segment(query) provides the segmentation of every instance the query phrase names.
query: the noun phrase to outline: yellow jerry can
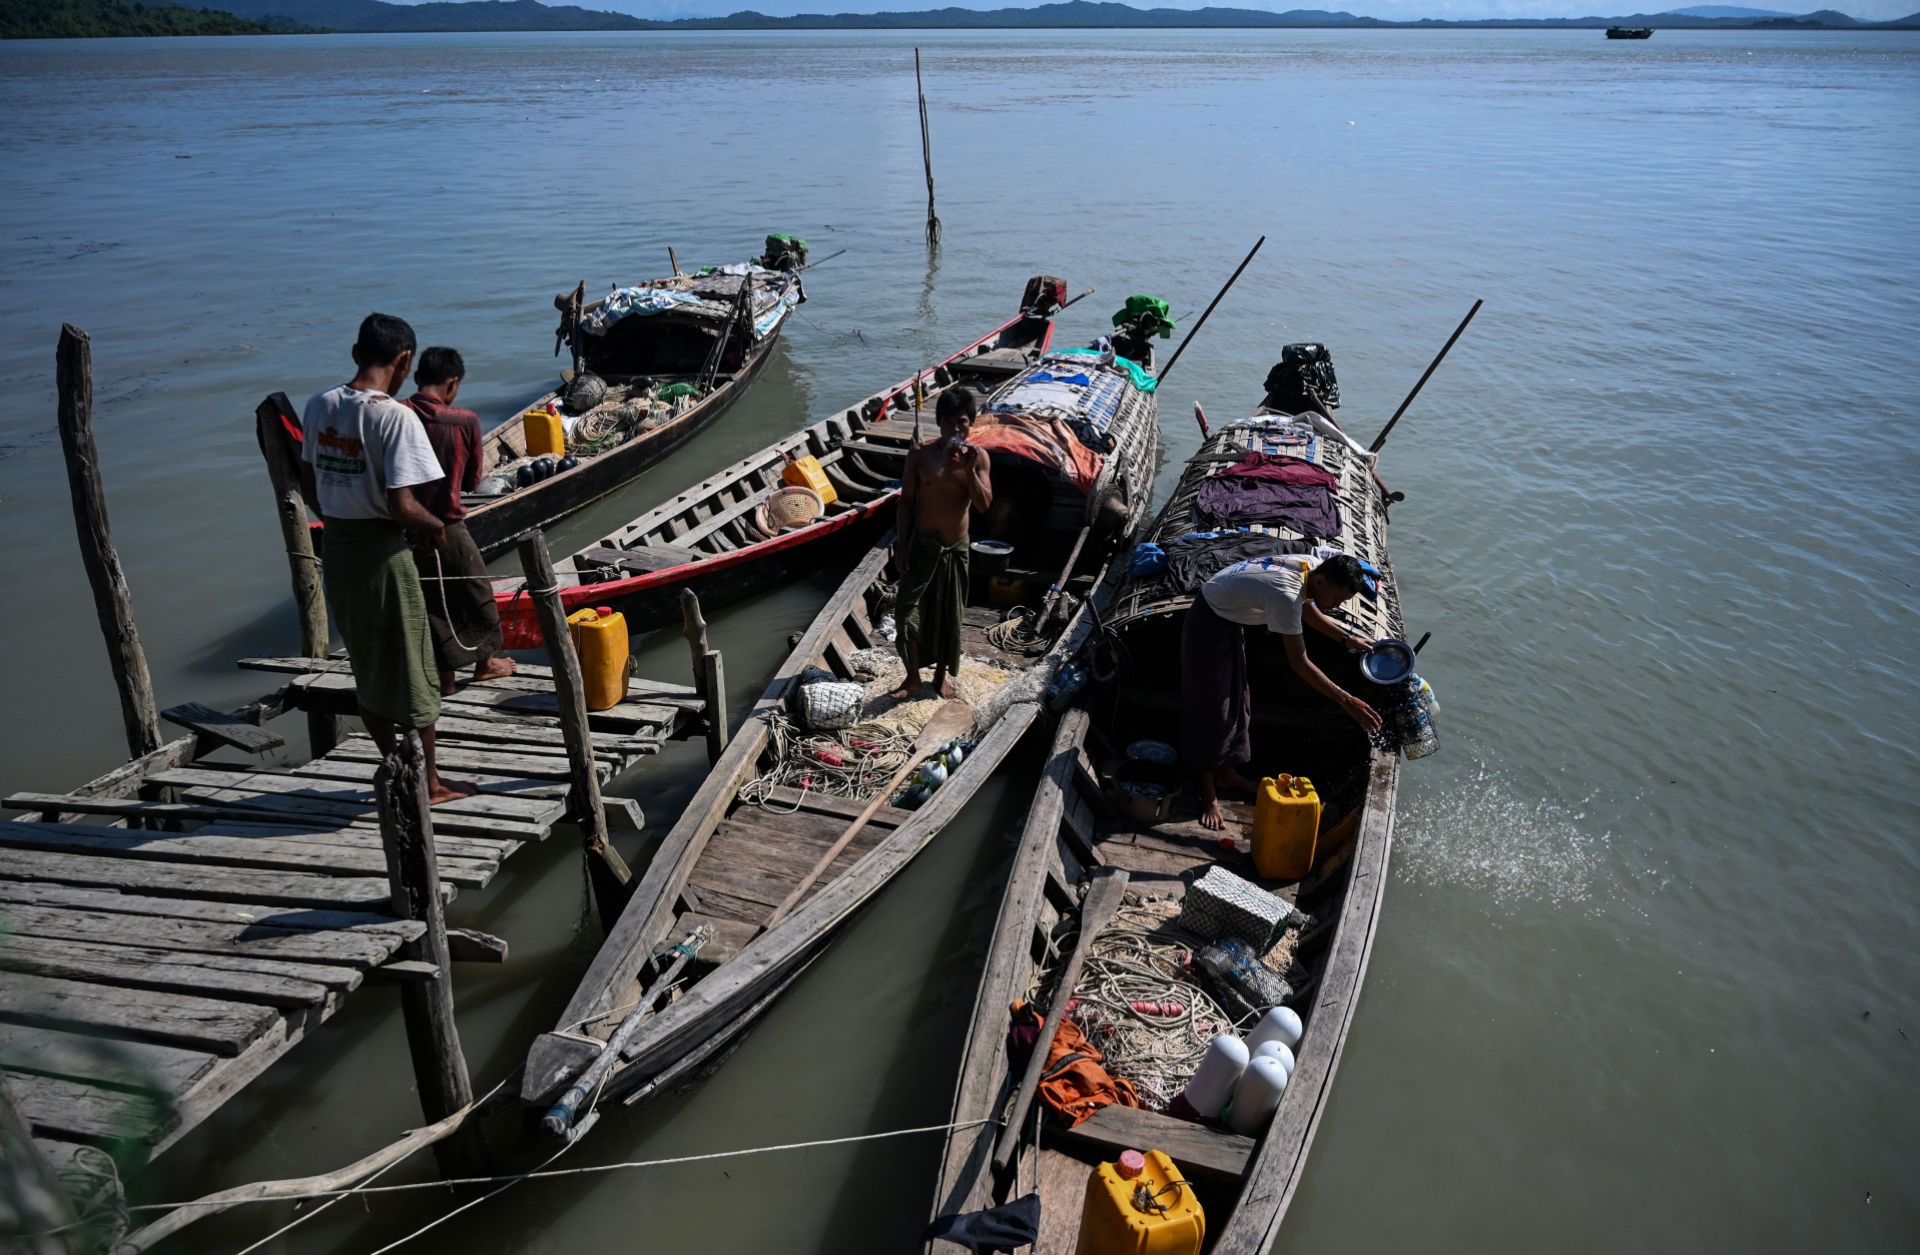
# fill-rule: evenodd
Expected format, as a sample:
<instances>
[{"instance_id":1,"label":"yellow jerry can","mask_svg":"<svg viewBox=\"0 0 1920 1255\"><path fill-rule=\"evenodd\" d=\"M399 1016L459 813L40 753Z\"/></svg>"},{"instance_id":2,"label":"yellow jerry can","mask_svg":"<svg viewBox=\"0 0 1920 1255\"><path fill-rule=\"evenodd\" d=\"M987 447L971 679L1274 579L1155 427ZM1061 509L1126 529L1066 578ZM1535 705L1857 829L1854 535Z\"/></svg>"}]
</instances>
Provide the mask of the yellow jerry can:
<instances>
[{"instance_id":1,"label":"yellow jerry can","mask_svg":"<svg viewBox=\"0 0 1920 1255\"><path fill-rule=\"evenodd\" d=\"M624 616L604 607L579 610L567 618L580 661L586 704L590 710L606 710L625 701L628 689L630 642Z\"/></svg>"},{"instance_id":2,"label":"yellow jerry can","mask_svg":"<svg viewBox=\"0 0 1920 1255\"><path fill-rule=\"evenodd\" d=\"M1262 778L1256 797L1252 844L1253 861L1260 877L1271 880L1302 880L1310 871L1314 862L1321 811L1321 802L1309 778L1284 775Z\"/></svg>"},{"instance_id":3,"label":"yellow jerry can","mask_svg":"<svg viewBox=\"0 0 1920 1255\"><path fill-rule=\"evenodd\" d=\"M563 456L565 452L564 427L560 416L544 408L528 410L522 417L528 456Z\"/></svg>"},{"instance_id":4,"label":"yellow jerry can","mask_svg":"<svg viewBox=\"0 0 1920 1255\"><path fill-rule=\"evenodd\" d=\"M837 499L837 492L817 458L811 454L788 460L782 471L782 480L786 485L809 488L819 495L823 505L832 505Z\"/></svg>"},{"instance_id":5,"label":"yellow jerry can","mask_svg":"<svg viewBox=\"0 0 1920 1255\"><path fill-rule=\"evenodd\" d=\"M1184 1174L1163 1151L1142 1152L1124 1151L1117 1161L1098 1164L1088 1179L1076 1255L1199 1255L1205 1238L1205 1215Z\"/></svg>"}]
</instances>

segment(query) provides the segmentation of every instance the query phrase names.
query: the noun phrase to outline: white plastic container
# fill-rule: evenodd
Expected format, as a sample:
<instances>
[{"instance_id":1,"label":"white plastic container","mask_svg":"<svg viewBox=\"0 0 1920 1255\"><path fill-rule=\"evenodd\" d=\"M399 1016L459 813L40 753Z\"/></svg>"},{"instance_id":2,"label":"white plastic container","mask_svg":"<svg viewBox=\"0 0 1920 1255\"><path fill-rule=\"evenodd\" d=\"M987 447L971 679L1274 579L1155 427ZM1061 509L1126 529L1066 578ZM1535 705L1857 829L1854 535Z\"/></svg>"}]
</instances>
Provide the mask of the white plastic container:
<instances>
[{"instance_id":1,"label":"white plastic container","mask_svg":"<svg viewBox=\"0 0 1920 1255\"><path fill-rule=\"evenodd\" d=\"M1250 1058L1248 1047L1238 1037L1224 1032L1212 1039L1200 1063L1181 1096L1189 1107L1203 1119L1217 1119L1232 1097Z\"/></svg>"},{"instance_id":2,"label":"white plastic container","mask_svg":"<svg viewBox=\"0 0 1920 1255\"><path fill-rule=\"evenodd\" d=\"M1252 1058L1257 1059L1264 1057L1274 1058L1281 1063L1290 1079L1296 1065L1296 1060L1290 1048L1283 1042L1277 1039L1270 1039L1255 1047Z\"/></svg>"},{"instance_id":3,"label":"white plastic container","mask_svg":"<svg viewBox=\"0 0 1920 1255\"><path fill-rule=\"evenodd\" d=\"M1276 1006L1269 1009L1249 1035L1248 1040L1249 1046L1255 1050L1266 1041L1278 1040L1291 1050L1297 1046L1303 1035L1303 1024L1298 1014L1291 1009L1283 1006Z\"/></svg>"},{"instance_id":4,"label":"white plastic container","mask_svg":"<svg viewBox=\"0 0 1920 1255\"><path fill-rule=\"evenodd\" d=\"M1249 1136L1256 1136L1264 1130L1276 1111L1288 1081L1288 1072L1278 1059L1268 1055L1261 1055L1252 1059L1239 1080L1227 1116L1227 1124L1233 1131Z\"/></svg>"}]
</instances>

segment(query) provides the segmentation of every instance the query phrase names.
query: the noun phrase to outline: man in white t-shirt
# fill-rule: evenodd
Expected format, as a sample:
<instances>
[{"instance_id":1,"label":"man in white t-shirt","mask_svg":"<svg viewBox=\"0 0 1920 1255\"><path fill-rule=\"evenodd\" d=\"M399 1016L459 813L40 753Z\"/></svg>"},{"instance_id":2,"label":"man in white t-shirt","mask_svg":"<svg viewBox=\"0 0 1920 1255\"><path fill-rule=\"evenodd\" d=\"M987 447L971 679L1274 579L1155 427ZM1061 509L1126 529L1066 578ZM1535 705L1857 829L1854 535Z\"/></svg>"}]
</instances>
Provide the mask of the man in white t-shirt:
<instances>
[{"instance_id":1,"label":"man in white t-shirt","mask_svg":"<svg viewBox=\"0 0 1920 1255\"><path fill-rule=\"evenodd\" d=\"M444 473L416 414L391 397L406 381L417 344L411 327L401 319L376 313L363 320L352 352L358 371L350 382L319 393L308 401L304 416L302 480L307 499L324 522L323 579L334 620L348 649L361 717L384 755L394 753L400 730L418 730L423 744L429 796L434 805L472 794L472 786L442 780L436 771L434 727L441 709L441 689L422 587L409 547L409 537L436 548L445 539L444 523L419 503L413 488L442 478Z\"/></svg>"},{"instance_id":2,"label":"man in white t-shirt","mask_svg":"<svg viewBox=\"0 0 1920 1255\"><path fill-rule=\"evenodd\" d=\"M1380 728L1380 716L1367 702L1339 687L1307 655L1303 630L1308 626L1356 651L1372 650L1373 642L1340 626L1326 614L1357 593L1372 597L1378 592L1374 577L1353 557L1340 554L1322 561L1302 555L1283 555L1235 563L1206 581L1185 618L1182 641L1183 695L1182 718L1183 750L1190 765L1201 770L1202 825L1217 831L1225 828L1219 797L1220 788L1251 791L1255 786L1236 769L1251 758L1251 697L1248 676L1246 631L1257 626L1279 635L1293 672L1369 732Z\"/></svg>"}]
</instances>

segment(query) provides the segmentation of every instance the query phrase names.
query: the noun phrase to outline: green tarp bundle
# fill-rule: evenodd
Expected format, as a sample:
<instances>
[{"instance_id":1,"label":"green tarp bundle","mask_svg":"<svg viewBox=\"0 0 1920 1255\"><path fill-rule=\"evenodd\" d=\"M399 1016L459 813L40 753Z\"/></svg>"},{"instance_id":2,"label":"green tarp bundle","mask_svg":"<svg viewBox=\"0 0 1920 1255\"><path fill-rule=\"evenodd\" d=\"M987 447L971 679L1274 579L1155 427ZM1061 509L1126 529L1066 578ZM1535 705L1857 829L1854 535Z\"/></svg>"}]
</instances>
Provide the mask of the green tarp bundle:
<instances>
[{"instance_id":1,"label":"green tarp bundle","mask_svg":"<svg viewBox=\"0 0 1920 1255\"><path fill-rule=\"evenodd\" d=\"M1167 301L1149 295L1138 294L1128 297L1122 309L1113 315L1112 322L1115 327L1136 323L1140 324L1143 338L1157 335L1161 338L1169 338L1175 327Z\"/></svg>"}]
</instances>

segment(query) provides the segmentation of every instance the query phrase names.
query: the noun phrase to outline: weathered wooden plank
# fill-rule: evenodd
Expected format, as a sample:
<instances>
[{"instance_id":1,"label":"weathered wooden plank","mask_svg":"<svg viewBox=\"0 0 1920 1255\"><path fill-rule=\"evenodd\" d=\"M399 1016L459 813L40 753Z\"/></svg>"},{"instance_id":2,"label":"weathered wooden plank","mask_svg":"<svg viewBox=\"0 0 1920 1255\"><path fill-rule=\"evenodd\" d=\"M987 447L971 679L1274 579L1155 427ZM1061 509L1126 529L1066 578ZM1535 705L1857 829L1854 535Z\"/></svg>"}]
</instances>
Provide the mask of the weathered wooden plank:
<instances>
[{"instance_id":1,"label":"weathered wooden plank","mask_svg":"<svg viewBox=\"0 0 1920 1255\"><path fill-rule=\"evenodd\" d=\"M8 1088L37 1137L64 1138L106 1144L121 1142L151 1143L170 1129L178 1118L154 1095L93 1087L60 1078L8 1073Z\"/></svg>"},{"instance_id":2,"label":"weathered wooden plank","mask_svg":"<svg viewBox=\"0 0 1920 1255\"><path fill-rule=\"evenodd\" d=\"M1089 1148L1102 1160L1115 1159L1121 1151L1146 1146L1164 1151L1184 1170L1195 1175L1237 1180L1243 1175L1256 1145L1254 1139L1226 1130L1214 1129L1151 1111L1117 1106L1103 1108L1092 1117L1073 1128L1047 1128L1042 1141Z\"/></svg>"},{"instance_id":3,"label":"weathered wooden plank","mask_svg":"<svg viewBox=\"0 0 1920 1255\"><path fill-rule=\"evenodd\" d=\"M467 773L480 772L498 776L514 774L526 780L565 781L567 774L566 758L557 754L532 754L476 749L441 739L436 749L436 761L441 769L471 778ZM354 738L336 748L328 757L329 762L378 764L382 756L371 741Z\"/></svg>"},{"instance_id":4,"label":"weathered wooden plank","mask_svg":"<svg viewBox=\"0 0 1920 1255\"><path fill-rule=\"evenodd\" d=\"M219 1061L210 1053L151 1043L84 1035L51 1028L0 1022L0 1068L13 1072L55 1076L99 1087L170 1094L186 1089Z\"/></svg>"},{"instance_id":5,"label":"weathered wooden plank","mask_svg":"<svg viewBox=\"0 0 1920 1255\"><path fill-rule=\"evenodd\" d=\"M549 780L514 774L495 773L469 769L458 773L460 781L476 785L485 795L528 797L565 800L568 786ZM345 782L371 782L378 765L340 757L337 750L334 755L294 768L292 775ZM454 774L453 765L445 756L437 756L437 764L449 774Z\"/></svg>"},{"instance_id":6,"label":"weathered wooden plank","mask_svg":"<svg viewBox=\"0 0 1920 1255\"><path fill-rule=\"evenodd\" d=\"M303 824L292 816L276 817L277 821L230 815L196 829L191 835L262 838L299 844L332 845L379 851L382 847L377 829L358 824L336 827L311 823ZM467 835L436 840L441 853L457 859L495 863L523 846L518 840Z\"/></svg>"},{"instance_id":7,"label":"weathered wooden plank","mask_svg":"<svg viewBox=\"0 0 1920 1255\"><path fill-rule=\"evenodd\" d=\"M112 858L165 861L242 868L285 868L331 875L372 875L385 871L385 856L376 848L280 841L274 838L165 833L16 821L0 823L0 848L50 850ZM476 888L489 882L497 868L497 862L450 858L442 860L443 875L454 883Z\"/></svg>"},{"instance_id":8,"label":"weathered wooden plank","mask_svg":"<svg viewBox=\"0 0 1920 1255\"><path fill-rule=\"evenodd\" d=\"M416 921L397 919L387 913L148 896L105 889L0 879L0 915L18 905L98 911L114 914L146 915L247 927L261 933L266 930L346 932L362 933L397 944L417 936L422 926Z\"/></svg>"},{"instance_id":9,"label":"weathered wooden plank","mask_svg":"<svg viewBox=\"0 0 1920 1255\"><path fill-rule=\"evenodd\" d=\"M360 972L350 967L220 958L152 948L16 935L0 942L0 970L129 988L204 995L279 1007L319 1006L333 996L330 987L344 992L360 984Z\"/></svg>"},{"instance_id":10,"label":"weathered wooden plank","mask_svg":"<svg viewBox=\"0 0 1920 1255\"><path fill-rule=\"evenodd\" d=\"M270 816L287 816L311 820L364 821L369 813L357 804L279 793L263 793L249 789L191 786L184 795L190 800L230 806L235 818ZM537 840L546 835L545 827L480 815L447 814L442 822L452 831L466 834L508 837L517 840Z\"/></svg>"},{"instance_id":11,"label":"weathered wooden plank","mask_svg":"<svg viewBox=\"0 0 1920 1255\"><path fill-rule=\"evenodd\" d=\"M199 703L184 703L160 711L163 718L213 741L250 753L263 753L286 746L286 740L276 733L229 713L219 711Z\"/></svg>"},{"instance_id":12,"label":"weathered wooden plank","mask_svg":"<svg viewBox=\"0 0 1920 1255\"><path fill-rule=\"evenodd\" d=\"M54 938L166 950L364 968L386 961L404 941L399 932L318 931L165 916L121 913L73 906L41 906L10 904L3 907L6 929L17 937Z\"/></svg>"},{"instance_id":13,"label":"weathered wooden plank","mask_svg":"<svg viewBox=\"0 0 1920 1255\"><path fill-rule=\"evenodd\" d=\"M801 810L821 814L842 816L849 820L859 816L866 803L813 790L803 792L784 785L772 788L767 797L775 804L773 808L741 807L741 813L751 810L760 811L776 819L790 808L798 806ZM896 827L911 817L912 812L903 808L883 805L874 815L868 826Z\"/></svg>"},{"instance_id":14,"label":"weathered wooden plank","mask_svg":"<svg viewBox=\"0 0 1920 1255\"><path fill-rule=\"evenodd\" d=\"M150 777L156 783L191 787L195 786L279 795L348 806L357 813L374 809L372 787L344 781L335 786L331 782L289 774L254 772L235 775L197 767L172 769ZM565 803L544 799L481 794L451 801L435 808L436 822L443 816L465 818L486 817L523 825L537 825L555 821L565 814Z\"/></svg>"},{"instance_id":15,"label":"weathered wooden plank","mask_svg":"<svg viewBox=\"0 0 1920 1255\"><path fill-rule=\"evenodd\" d=\"M318 673L350 674L350 663L344 658L322 659L284 657L280 658L243 658L236 665L244 669L295 674ZM691 686L636 677L631 682L632 690L656 697L674 697L688 699L698 705L699 695ZM515 675L505 680L542 681L552 682L551 667L522 661L518 666ZM486 681L490 685L501 685L503 680Z\"/></svg>"},{"instance_id":16,"label":"weathered wooden plank","mask_svg":"<svg viewBox=\"0 0 1920 1255\"><path fill-rule=\"evenodd\" d=\"M548 692L471 685L443 699L442 711L468 719L492 717L531 721L556 714L557 700ZM670 729L685 715L674 706L628 701L602 711L591 712L590 721L596 732L603 730L628 734L655 729ZM356 709L355 688L351 675L313 674L296 681L299 692L309 700L344 710Z\"/></svg>"},{"instance_id":17,"label":"weathered wooden plank","mask_svg":"<svg viewBox=\"0 0 1920 1255\"><path fill-rule=\"evenodd\" d=\"M236 1056L247 1043L261 1036L279 1016L272 1008L180 993L159 993L16 973L0 983L0 1018L17 1023L94 1032L203 1050L223 1056Z\"/></svg>"},{"instance_id":18,"label":"weathered wooden plank","mask_svg":"<svg viewBox=\"0 0 1920 1255\"><path fill-rule=\"evenodd\" d=\"M386 882L363 877L332 877L300 872L100 858L34 850L20 850L0 859L0 879L44 881L154 895L281 905L297 905L364 910L381 908L387 904Z\"/></svg>"}]
</instances>

